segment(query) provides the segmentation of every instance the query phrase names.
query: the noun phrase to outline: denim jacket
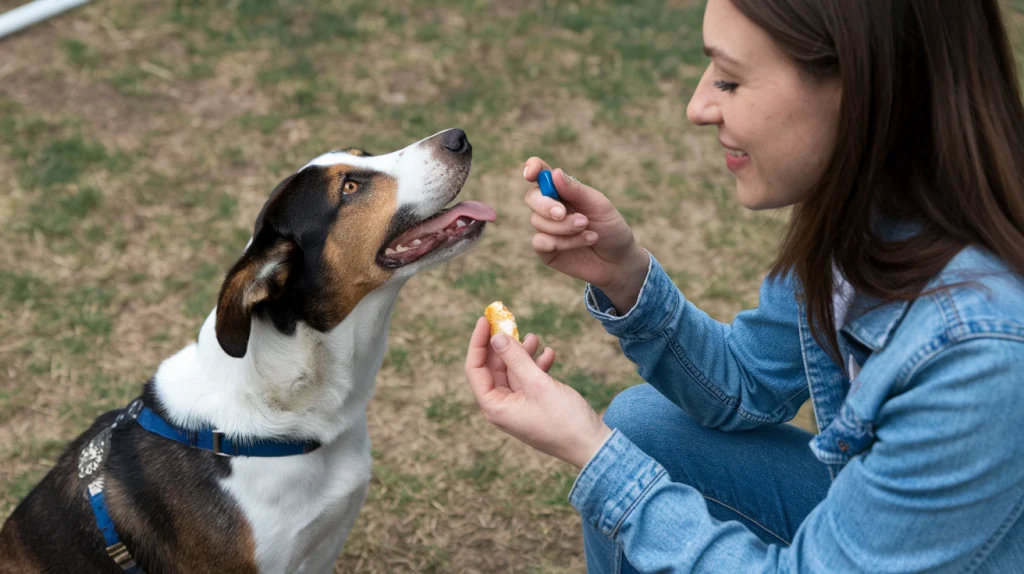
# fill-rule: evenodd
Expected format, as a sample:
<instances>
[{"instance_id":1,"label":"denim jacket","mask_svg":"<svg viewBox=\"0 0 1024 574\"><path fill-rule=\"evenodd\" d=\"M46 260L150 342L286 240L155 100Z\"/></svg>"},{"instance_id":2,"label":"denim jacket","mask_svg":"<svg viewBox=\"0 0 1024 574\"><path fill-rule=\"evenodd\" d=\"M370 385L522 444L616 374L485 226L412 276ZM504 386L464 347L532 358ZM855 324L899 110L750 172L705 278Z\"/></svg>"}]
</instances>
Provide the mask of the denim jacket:
<instances>
[{"instance_id":1,"label":"denim jacket","mask_svg":"<svg viewBox=\"0 0 1024 574\"><path fill-rule=\"evenodd\" d=\"M725 528L708 514L701 494L687 486L671 482L663 468L616 430L579 474L569 499L584 519L615 540L638 570L655 572L1024 572L1024 280L989 252L971 247L958 254L928 287L970 282L904 302L881 304L854 293L838 335L846 367L839 367L811 335L798 283L790 277L764 281L758 308L740 313L731 324L718 323L687 300L651 255L648 274L634 308L620 317L601 290L587 285L586 306L637 365L642 377L704 426L730 431L790 421L809 396L820 431L809 444L815 456L831 469L833 481L827 496L804 520L790 546L767 546L746 529ZM683 542L672 548L655 539L670 532Z\"/></svg>"}]
</instances>

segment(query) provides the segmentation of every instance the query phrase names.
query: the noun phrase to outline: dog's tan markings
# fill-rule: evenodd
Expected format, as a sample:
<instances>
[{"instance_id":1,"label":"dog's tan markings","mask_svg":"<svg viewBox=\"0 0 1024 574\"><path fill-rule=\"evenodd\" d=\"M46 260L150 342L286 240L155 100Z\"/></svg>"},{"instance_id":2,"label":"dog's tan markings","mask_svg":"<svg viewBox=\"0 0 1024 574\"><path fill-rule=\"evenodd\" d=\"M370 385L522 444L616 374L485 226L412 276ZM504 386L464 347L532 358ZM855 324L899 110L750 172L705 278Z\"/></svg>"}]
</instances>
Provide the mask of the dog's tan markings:
<instances>
[{"instance_id":1,"label":"dog's tan markings","mask_svg":"<svg viewBox=\"0 0 1024 574\"><path fill-rule=\"evenodd\" d=\"M368 157L371 155L364 150L357 148L350 148L343 150L347 154L359 157Z\"/></svg>"},{"instance_id":2,"label":"dog's tan markings","mask_svg":"<svg viewBox=\"0 0 1024 574\"><path fill-rule=\"evenodd\" d=\"M353 201L345 207L344 212L331 228L324 246L323 273L325 287L324 308L320 310L333 326L340 323L363 297L390 279L394 272L381 268L376 262L376 255L382 247L392 219L397 209L397 182L393 177L378 173L369 184L373 190L360 201Z\"/></svg>"},{"instance_id":3,"label":"dog's tan markings","mask_svg":"<svg viewBox=\"0 0 1024 574\"><path fill-rule=\"evenodd\" d=\"M226 349L231 347L233 356L243 356L247 346L251 325L251 314L255 305L268 299L275 289L281 289L287 279L289 271L288 259L294 246L290 243L283 241L261 252L248 253L243 257L232 271L222 287L218 300L216 319L216 327L218 338Z\"/></svg>"},{"instance_id":4,"label":"dog's tan markings","mask_svg":"<svg viewBox=\"0 0 1024 574\"><path fill-rule=\"evenodd\" d=\"M173 540L159 536L148 521L146 512L126 492L122 484L115 479L109 479L106 490L111 516L118 528L131 533L134 540L154 554L146 558L153 564L174 564L179 572L225 572L254 573L258 571L255 559L255 542L250 528L242 513L230 497L225 497L221 491L197 488L193 482L174 479L188 474L195 452L182 445L168 445L164 448L146 448L147 439L140 443L137 451L146 484L159 486L159 496L170 522L169 526L174 532Z\"/></svg>"},{"instance_id":5,"label":"dog's tan markings","mask_svg":"<svg viewBox=\"0 0 1024 574\"><path fill-rule=\"evenodd\" d=\"M337 204L340 200L341 196L344 192L343 185L347 175L355 169L354 166L346 164L336 164L324 168L324 173L329 182L327 192L329 199L332 204Z\"/></svg>"},{"instance_id":6,"label":"dog's tan markings","mask_svg":"<svg viewBox=\"0 0 1024 574\"><path fill-rule=\"evenodd\" d=\"M20 535L18 523L15 518L10 518L3 526L2 533L0 533L0 574L28 574L42 571L41 567L30 550L25 544Z\"/></svg>"}]
</instances>

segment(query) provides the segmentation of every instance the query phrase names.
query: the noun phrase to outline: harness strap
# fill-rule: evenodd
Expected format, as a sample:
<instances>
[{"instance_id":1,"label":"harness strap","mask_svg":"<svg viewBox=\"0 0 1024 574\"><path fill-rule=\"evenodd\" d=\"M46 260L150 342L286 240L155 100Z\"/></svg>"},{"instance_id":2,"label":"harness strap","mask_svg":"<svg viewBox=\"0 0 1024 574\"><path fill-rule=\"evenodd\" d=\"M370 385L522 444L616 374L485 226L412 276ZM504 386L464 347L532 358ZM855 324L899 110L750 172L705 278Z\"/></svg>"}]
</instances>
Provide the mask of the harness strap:
<instances>
[{"instance_id":1,"label":"harness strap","mask_svg":"<svg viewBox=\"0 0 1024 574\"><path fill-rule=\"evenodd\" d=\"M106 552L123 571L130 574L144 574L143 569L136 564L132 555L117 534L112 520L108 512L103 491L101 490L88 498L97 521L97 525L103 534L106 546Z\"/></svg>"},{"instance_id":2,"label":"harness strap","mask_svg":"<svg viewBox=\"0 0 1024 574\"><path fill-rule=\"evenodd\" d=\"M123 411L111 426L103 430L91 440L79 454L78 467L79 478L87 481L85 496L94 514L98 528L103 536L107 554L124 572L131 574L145 574L143 569L136 564L133 557L118 535L114 524L107 507L104 494L105 482L102 470L110 449L110 439L112 431L123 418Z\"/></svg>"},{"instance_id":3,"label":"harness strap","mask_svg":"<svg viewBox=\"0 0 1024 574\"><path fill-rule=\"evenodd\" d=\"M113 430L129 419L136 422L147 431L191 447L209 451L222 456L277 457L298 455L314 451L322 445L317 441L264 440L247 441L230 439L221 432L211 429L188 430L175 427L143 403L142 399L136 399L120 412L110 427L104 429L91 440L79 454L78 469L79 478L87 481L86 496L104 539L107 554L127 574L145 574L144 570L137 565L131 553L119 537L105 501L105 481L102 471L110 449L110 439Z\"/></svg>"}]
</instances>

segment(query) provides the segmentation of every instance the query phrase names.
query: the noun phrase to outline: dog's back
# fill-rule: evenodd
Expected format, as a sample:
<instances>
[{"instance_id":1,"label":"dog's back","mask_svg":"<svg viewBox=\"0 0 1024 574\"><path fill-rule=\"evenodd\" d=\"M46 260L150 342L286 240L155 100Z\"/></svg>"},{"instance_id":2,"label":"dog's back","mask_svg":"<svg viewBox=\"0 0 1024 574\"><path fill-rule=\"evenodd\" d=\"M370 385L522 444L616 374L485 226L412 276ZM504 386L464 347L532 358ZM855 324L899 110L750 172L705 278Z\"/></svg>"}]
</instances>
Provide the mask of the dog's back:
<instances>
[{"instance_id":1,"label":"dog's back","mask_svg":"<svg viewBox=\"0 0 1024 574\"><path fill-rule=\"evenodd\" d=\"M220 481L231 473L228 459L154 436L133 423L116 428L111 435L111 450L105 469L108 506L122 540L132 548L137 561L148 564L147 573L172 572L256 572L253 541L237 504L221 490ZM104 551L104 541L86 496L86 484L78 475L78 456L84 445L115 420L117 411L104 414L66 449L55 466L18 506L0 531L0 573L118 573L122 571Z\"/></svg>"},{"instance_id":2,"label":"dog's back","mask_svg":"<svg viewBox=\"0 0 1024 574\"><path fill-rule=\"evenodd\" d=\"M103 551L103 541L77 476L77 460L79 451L101 430L112 423L117 413L108 412L97 419L95 423L67 447L58 460L55 466L17 507L0 531L0 573L7 574L37 572L115 572L116 567Z\"/></svg>"}]
</instances>

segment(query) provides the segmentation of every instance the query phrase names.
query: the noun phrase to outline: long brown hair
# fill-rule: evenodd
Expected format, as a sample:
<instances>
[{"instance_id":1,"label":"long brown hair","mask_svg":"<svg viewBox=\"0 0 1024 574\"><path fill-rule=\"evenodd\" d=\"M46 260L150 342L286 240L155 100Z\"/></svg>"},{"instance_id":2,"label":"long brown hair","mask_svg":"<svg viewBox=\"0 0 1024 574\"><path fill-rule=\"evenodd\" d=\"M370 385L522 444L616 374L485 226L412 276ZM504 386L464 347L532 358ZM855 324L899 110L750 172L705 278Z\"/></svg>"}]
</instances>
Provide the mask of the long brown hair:
<instances>
[{"instance_id":1,"label":"long brown hair","mask_svg":"<svg viewBox=\"0 0 1024 574\"><path fill-rule=\"evenodd\" d=\"M812 81L838 78L842 88L838 146L820 181L805 200L796 206L772 275L794 272L801 282L812 332L835 357L839 355L832 302L835 289L833 263L857 291L884 301L914 299L964 246L982 246L1006 261L1011 268L1024 276L1024 114L1016 67L997 0L731 0L743 14L766 32ZM908 239L884 240L876 222L888 218L915 223L917 233Z\"/></svg>"}]
</instances>

